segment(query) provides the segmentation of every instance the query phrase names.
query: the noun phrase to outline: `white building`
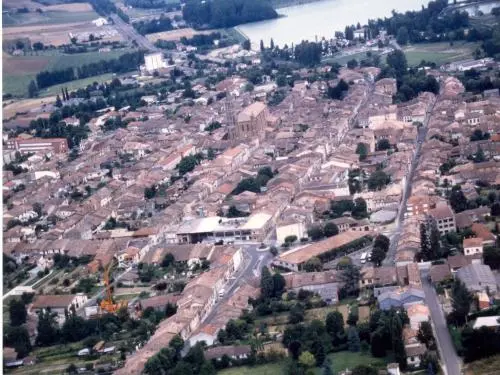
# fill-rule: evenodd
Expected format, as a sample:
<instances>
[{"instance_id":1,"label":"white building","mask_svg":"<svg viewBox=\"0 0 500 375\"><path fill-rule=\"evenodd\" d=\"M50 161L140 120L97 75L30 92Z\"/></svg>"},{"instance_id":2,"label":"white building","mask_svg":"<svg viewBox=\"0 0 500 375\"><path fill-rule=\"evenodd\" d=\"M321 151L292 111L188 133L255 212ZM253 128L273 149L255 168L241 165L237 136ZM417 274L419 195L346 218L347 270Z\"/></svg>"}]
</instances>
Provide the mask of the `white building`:
<instances>
[{"instance_id":1,"label":"white building","mask_svg":"<svg viewBox=\"0 0 500 375\"><path fill-rule=\"evenodd\" d=\"M305 226L302 222L297 222L295 223L285 223L281 225L276 226L277 243L280 244L286 243L285 242L286 237L291 236L296 236L298 242L302 238L307 237L307 230Z\"/></svg>"},{"instance_id":2,"label":"white building","mask_svg":"<svg viewBox=\"0 0 500 375\"><path fill-rule=\"evenodd\" d=\"M482 238L467 238L463 240L464 255L469 255L482 254L483 252L483 242Z\"/></svg>"},{"instance_id":3,"label":"white building","mask_svg":"<svg viewBox=\"0 0 500 375\"><path fill-rule=\"evenodd\" d=\"M95 26L100 27L101 27L108 24L108 22L106 18L101 17L99 18L92 21L92 22Z\"/></svg>"},{"instance_id":4,"label":"white building","mask_svg":"<svg viewBox=\"0 0 500 375\"><path fill-rule=\"evenodd\" d=\"M161 52L156 52L158 53L154 53L148 54L144 56L145 62L145 70L150 73L154 73L153 72L163 68L167 68L167 62L164 60L163 55Z\"/></svg>"}]
</instances>

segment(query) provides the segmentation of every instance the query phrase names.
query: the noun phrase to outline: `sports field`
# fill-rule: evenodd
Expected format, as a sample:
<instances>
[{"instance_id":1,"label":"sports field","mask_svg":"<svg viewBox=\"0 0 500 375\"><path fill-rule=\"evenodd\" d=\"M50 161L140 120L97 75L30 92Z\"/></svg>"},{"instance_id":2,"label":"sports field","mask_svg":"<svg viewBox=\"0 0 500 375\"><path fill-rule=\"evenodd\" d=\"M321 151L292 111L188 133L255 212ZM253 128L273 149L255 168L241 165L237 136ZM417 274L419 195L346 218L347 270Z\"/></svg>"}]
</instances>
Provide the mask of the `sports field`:
<instances>
[{"instance_id":1,"label":"sports field","mask_svg":"<svg viewBox=\"0 0 500 375\"><path fill-rule=\"evenodd\" d=\"M446 42L442 42L438 43L424 43L408 46L403 49L405 53L409 66L414 66L419 64L423 60L436 63L439 66L450 62L472 58L474 52L479 45L476 43L472 43L456 42L452 45Z\"/></svg>"}]
</instances>

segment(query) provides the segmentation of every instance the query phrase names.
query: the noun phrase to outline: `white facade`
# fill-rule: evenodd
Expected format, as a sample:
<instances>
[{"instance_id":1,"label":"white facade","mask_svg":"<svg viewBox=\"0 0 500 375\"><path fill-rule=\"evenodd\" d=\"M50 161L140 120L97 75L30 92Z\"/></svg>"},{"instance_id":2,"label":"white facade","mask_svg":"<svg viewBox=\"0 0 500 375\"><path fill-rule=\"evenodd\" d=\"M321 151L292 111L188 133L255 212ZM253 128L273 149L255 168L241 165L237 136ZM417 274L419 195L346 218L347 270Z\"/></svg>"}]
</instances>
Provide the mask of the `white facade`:
<instances>
[{"instance_id":1,"label":"white facade","mask_svg":"<svg viewBox=\"0 0 500 375\"><path fill-rule=\"evenodd\" d=\"M156 53L148 54L144 56L145 62L145 67L146 71L151 72L153 72L159 69L164 68L166 67L166 63L163 59L163 53L160 52Z\"/></svg>"},{"instance_id":2,"label":"white facade","mask_svg":"<svg viewBox=\"0 0 500 375\"><path fill-rule=\"evenodd\" d=\"M281 244L285 243L285 238L289 236L293 236L293 235L297 236L297 242L302 238L307 237L307 231L304 224L300 222L296 223L281 226L277 226L276 228L277 244Z\"/></svg>"}]
</instances>

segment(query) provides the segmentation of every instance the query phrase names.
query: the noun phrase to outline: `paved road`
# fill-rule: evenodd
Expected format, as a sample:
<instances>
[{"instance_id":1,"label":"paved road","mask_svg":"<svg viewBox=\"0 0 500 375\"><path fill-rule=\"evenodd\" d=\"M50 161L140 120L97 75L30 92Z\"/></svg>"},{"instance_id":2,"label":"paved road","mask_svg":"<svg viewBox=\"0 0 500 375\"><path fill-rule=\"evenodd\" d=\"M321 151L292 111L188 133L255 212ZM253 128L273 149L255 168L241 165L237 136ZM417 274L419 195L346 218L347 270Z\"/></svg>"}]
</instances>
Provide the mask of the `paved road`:
<instances>
[{"instance_id":1,"label":"paved road","mask_svg":"<svg viewBox=\"0 0 500 375\"><path fill-rule=\"evenodd\" d=\"M406 213L407 201L411 193L412 184L416 169L420 158L422 145L425 140L427 134L429 121L437 99L435 99L426 114L423 125L418 130L416 149L412 162L409 173L408 173L402 199L396 219L396 227L392 236L390 236L391 243L388 252L384 261L383 260L383 265L387 266L392 265L396 262L394 261L397 247L402 230L405 211Z\"/></svg>"},{"instance_id":2,"label":"paved road","mask_svg":"<svg viewBox=\"0 0 500 375\"><path fill-rule=\"evenodd\" d=\"M273 257L269 251L258 251L258 245L243 246L244 260L242 265L231 280L230 280L225 288L225 292L223 297L217 301L211 311L204 320L204 323L210 323L215 318L219 306L224 303L234 294L236 290L248 280L259 277L262 267L269 264Z\"/></svg>"},{"instance_id":3,"label":"paved road","mask_svg":"<svg viewBox=\"0 0 500 375\"><path fill-rule=\"evenodd\" d=\"M434 334L436 337L442 363L444 364L445 375L461 375L461 362L456 352L447 327L445 318L435 290L431 284L429 283L427 271L422 271L421 276L423 288L425 295L425 302L430 311L434 330Z\"/></svg>"},{"instance_id":4,"label":"paved road","mask_svg":"<svg viewBox=\"0 0 500 375\"><path fill-rule=\"evenodd\" d=\"M118 32L120 32L125 39L126 40L131 41L135 40L135 41L139 47L147 50L153 52L159 51L159 49L154 46L152 42L145 37L139 34L131 25L126 23L116 14L109 15L114 20L114 25Z\"/></svg>"}]
</instances>

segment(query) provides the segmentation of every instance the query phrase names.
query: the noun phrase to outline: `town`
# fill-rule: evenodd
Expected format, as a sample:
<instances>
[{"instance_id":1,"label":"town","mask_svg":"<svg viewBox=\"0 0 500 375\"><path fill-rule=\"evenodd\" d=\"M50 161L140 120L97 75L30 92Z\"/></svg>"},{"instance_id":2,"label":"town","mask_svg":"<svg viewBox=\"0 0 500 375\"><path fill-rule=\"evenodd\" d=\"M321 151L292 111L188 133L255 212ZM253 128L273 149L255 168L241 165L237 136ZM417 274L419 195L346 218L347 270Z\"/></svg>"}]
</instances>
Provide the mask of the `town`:
<instances>
[{"instance_id":1,"label":"town","mask_svg":"<svg viewBox=\"0 0 500 375\"><path fill-rule=\"evenodd\" d=\"M8 60L36 49L44 56L58 50L124 49L122 57L67 68L41 71L27 81L22 94L4 90L3 139L3 304L4 324L3 371L7 374L113 374L234 375L255 373L297 375L491 374L500 372L500 28L500 6L484 2L483 7L432 2L421 10L350 26L324 39L280 46L269 40L251 40L229 28L241 23L278 17L267 1L215 18L227 1L188 2L167 9L158 19L148 10L164 7L135 0L122 7L108 0L74 4L99 13L89 31L70 31L71 44L58 46L31 45L6 33ZM461 50L466 56L447 60L448 52L435 52L430 46ZM149 15L132 23L136 9L141 9ZM8 13L17 22L32 11ZM40 17L56 10L43 8Z\"/></svg>"}]
</instances>

